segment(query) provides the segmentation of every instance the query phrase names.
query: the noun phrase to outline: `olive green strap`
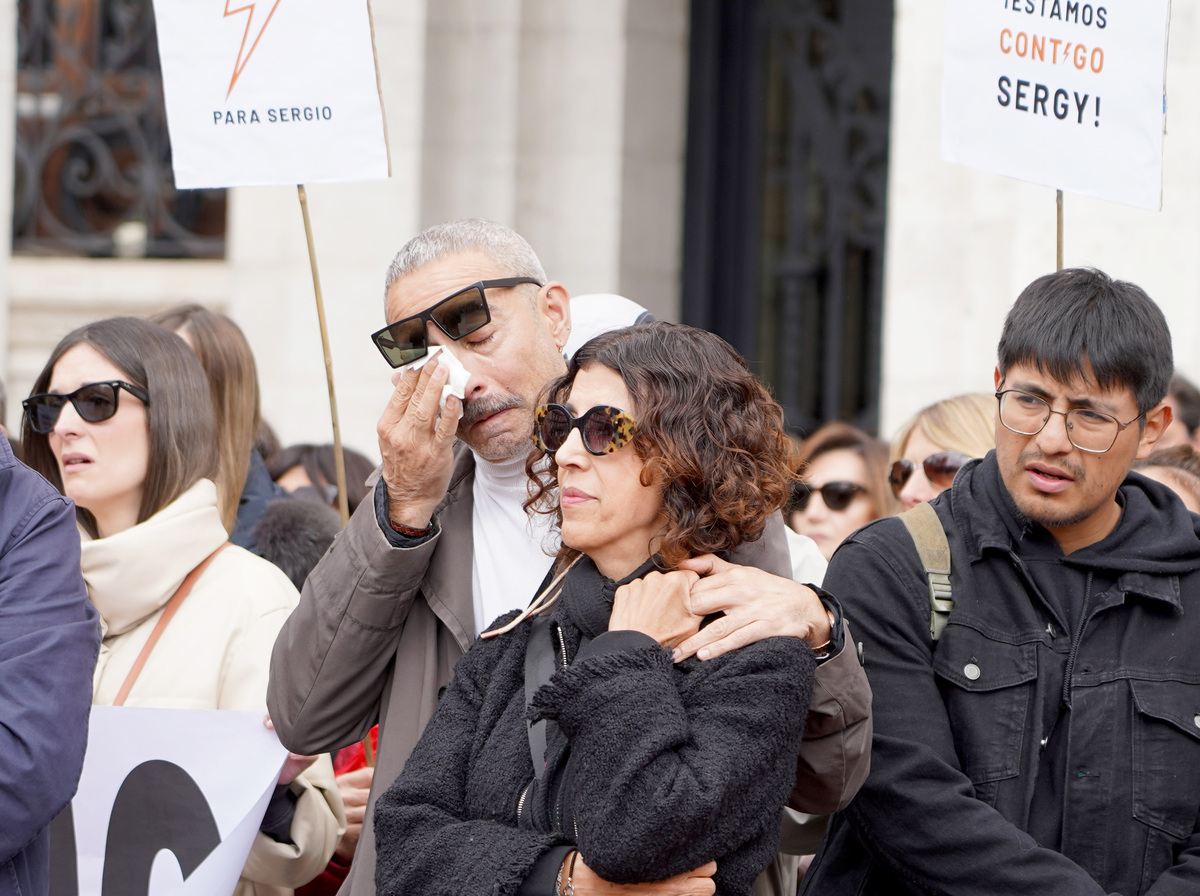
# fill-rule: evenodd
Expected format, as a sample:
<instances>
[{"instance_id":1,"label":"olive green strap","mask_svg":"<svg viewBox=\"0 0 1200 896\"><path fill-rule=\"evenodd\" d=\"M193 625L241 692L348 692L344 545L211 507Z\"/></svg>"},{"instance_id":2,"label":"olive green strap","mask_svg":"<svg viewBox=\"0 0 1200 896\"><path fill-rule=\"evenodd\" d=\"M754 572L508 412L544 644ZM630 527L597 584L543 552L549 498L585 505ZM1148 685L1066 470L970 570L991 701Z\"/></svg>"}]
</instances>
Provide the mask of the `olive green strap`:
<instances>
[{"instance_id":1,"label":"olive green strap","mask_svg":"<svg viewBox=\"0 0 1200 896\"><path fill-rule=\"evenodd\" d=\"M936 642L944 630L953 607L952 592L950 578L951 565L949 544L945 532L936 512L928 502L923 502L899 515L913 539L928 580L930 605L930 631L932 639Z\"/></svg>"}]
</instances>

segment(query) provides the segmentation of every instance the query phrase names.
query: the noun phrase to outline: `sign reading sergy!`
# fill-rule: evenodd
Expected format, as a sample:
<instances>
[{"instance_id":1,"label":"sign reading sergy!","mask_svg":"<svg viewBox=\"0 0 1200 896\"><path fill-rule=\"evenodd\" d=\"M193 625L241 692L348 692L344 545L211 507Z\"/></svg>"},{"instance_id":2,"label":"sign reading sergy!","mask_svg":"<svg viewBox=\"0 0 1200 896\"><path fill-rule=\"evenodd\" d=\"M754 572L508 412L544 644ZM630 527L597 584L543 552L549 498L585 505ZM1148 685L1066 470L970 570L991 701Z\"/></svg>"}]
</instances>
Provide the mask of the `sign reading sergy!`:
<instances>
[{"instance_id":1,"label":"sign reading sergy!","mask_svg":"<svg viewBox=\"0 0 1200 896\"><path fill-rule=\"evenodd\" d=\"M93 706L91 715L88 747L76 798L51 825L51 896L159 896L164 893L203 896L233 892L254 840L287 752L263 725L261 712L199 711Z\"/></svg>"},{"instance_id":2,"label":"sign reading sergy!","mask_svg":"<svg viewBox=\"0 0 1200 896\"><path fill-rule=\"evenodd\" d=\"M945 67L943 86L942 153L945 160L1076 193L1155 210L1161 208L1166 56L1170 0L947 0Z\"/></svg>"},{"instance_id":3,"label":"sign reading sergy!","mask_svg":"<svg viewBox=\"0 0 1200 896\"><path fill-rule=\"evenodd\" d=\"M189 188L330 182L387 178L389 167L367 0L155 0L154 4L176 187Z\"/></svg>"}]
</instances>

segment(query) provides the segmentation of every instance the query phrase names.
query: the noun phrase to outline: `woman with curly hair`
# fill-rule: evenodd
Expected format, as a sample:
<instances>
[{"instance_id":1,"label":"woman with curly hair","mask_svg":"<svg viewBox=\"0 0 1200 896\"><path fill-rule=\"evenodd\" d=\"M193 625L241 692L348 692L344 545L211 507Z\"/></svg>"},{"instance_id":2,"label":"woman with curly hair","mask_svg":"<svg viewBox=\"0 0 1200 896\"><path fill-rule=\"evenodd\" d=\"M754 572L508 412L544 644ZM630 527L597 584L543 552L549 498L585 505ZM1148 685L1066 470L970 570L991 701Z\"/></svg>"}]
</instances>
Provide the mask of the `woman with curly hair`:
<instances>
[{"instance_id":1,"label":"woman with curly hair","mask_svg":"<svg viewBox=\"0 0 1200 896\"><path fill-rule=\"evenodd\" d=\"M777 848L781 810L791 787L815 666L813 650L798 638L771 638L707 661L673 659L672 649L705 623L688 612L685 598L697 576L678 565L699 554L725 554L758 537L788 496L790 450L780 409L734 351L718 337L689 327L658 322L605 333L581 347L536 414L536 448L530 457L530 510L551 514L561 530L563 548L538 597L523 614L503 616L465 656L404 772L376 803L377 887L379 894L434 892L466 894L746 894Z\"/></svg>"}]
</instances>

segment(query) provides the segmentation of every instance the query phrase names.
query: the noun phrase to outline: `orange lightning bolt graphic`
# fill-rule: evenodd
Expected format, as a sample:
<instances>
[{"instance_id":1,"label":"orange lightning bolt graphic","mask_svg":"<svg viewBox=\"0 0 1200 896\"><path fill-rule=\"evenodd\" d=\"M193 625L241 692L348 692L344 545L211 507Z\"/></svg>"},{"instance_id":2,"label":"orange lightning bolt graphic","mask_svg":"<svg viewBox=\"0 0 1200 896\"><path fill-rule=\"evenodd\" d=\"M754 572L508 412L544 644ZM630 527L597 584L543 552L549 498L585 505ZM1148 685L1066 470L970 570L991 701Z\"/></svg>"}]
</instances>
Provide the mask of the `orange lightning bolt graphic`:
<instances>
[{"instance_id":1,"label":"orange lightning bolt graphic","mask_svg":"<svg viewBox=\"0 0 1200 896\"><path fill-rule=\"evenodd\" d=\"M247 50L247 44L254 21L256 3L252 2L233 10L229 8L231 0L226 0L224 13L224 17L248 12L245 29L227 93L227 100L239 77L246 67L281 0L275 1L252 42Z\"/></svg>"}]
</instances>

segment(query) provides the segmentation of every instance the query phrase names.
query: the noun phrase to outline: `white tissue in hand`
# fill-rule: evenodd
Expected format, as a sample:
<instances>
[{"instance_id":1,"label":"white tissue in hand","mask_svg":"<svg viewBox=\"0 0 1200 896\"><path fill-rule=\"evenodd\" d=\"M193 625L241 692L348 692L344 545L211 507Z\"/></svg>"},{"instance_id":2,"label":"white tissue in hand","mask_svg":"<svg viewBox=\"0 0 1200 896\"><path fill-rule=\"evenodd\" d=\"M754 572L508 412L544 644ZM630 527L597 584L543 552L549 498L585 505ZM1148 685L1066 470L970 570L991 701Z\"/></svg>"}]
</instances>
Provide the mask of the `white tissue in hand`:
<instances>
[{"instance_id":1,"label":"white tissue in hand","mask_svg":"<svg viewBox=\"0 0 1200 896\"><path fill-rule=\"evenodd\" d=\"M421 368L434 357L438 357L440 365L444 366L449 372L449 380L442 390L439 408L443 408L448 397L452 394L461 400L465 398L465 392L469 378L469 373L451 352L445 351L443 346L432 346L427 354L415 361L403 366L402 370L416 370ZM462 411L460 406L459 416L461 419Z\"/></svg>"}]
</instances>

